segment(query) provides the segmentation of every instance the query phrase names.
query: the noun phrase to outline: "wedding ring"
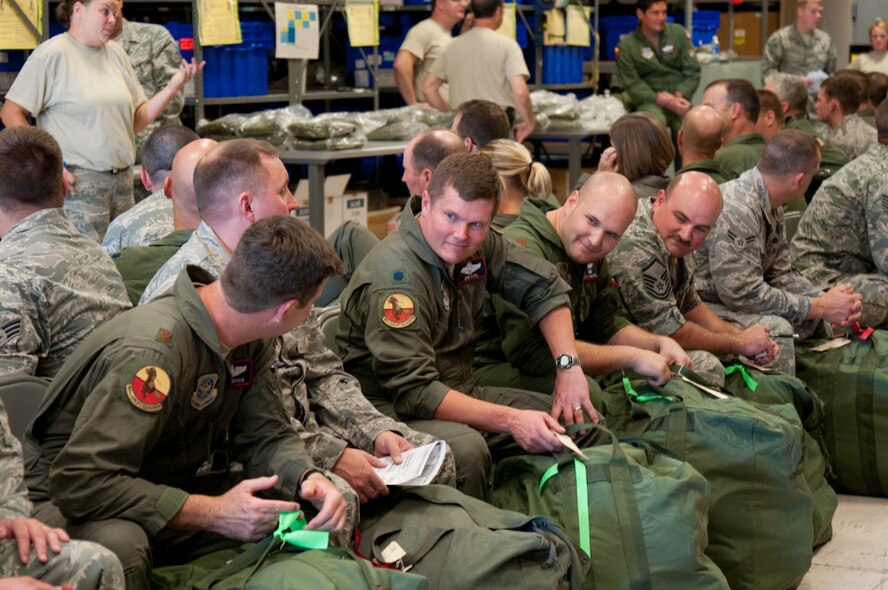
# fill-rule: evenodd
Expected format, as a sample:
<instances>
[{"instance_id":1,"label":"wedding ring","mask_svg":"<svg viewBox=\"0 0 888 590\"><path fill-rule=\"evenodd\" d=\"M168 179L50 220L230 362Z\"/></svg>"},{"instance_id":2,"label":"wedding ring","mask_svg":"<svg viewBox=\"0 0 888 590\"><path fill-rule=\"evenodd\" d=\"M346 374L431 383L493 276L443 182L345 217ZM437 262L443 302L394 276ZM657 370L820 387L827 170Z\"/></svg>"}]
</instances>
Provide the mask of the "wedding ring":
<instances>
[{"instance_id":1,"label":"wedding ring","mask_svg":"<svg viewBox=\"0 0 888 590\"><path fill-rule=\"evenodd\" d=\"M582 410L582 406L576 406L574 409L575 412L580 412Z\"/></svg>"}]
</instances>

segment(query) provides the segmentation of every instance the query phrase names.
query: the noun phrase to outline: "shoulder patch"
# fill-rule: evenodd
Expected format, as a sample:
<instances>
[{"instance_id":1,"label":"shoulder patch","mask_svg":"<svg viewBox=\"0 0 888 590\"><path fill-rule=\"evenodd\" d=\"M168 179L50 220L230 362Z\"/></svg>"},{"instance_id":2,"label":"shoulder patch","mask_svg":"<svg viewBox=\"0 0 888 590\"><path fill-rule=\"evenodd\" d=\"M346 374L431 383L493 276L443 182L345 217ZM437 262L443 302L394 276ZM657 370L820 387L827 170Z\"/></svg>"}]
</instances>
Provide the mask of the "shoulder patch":
<instances>
[{"instance_id":1,"label":"shoulder patch","mask_svg":"<svg viewBox=\"0 0 888 590\"><path fill-rule=\"evenodd\" d=\"M163 408L163 403L171 390L171 380L168 374L161 368L155 365L146 365L137 370L130 383L125 386L127 395L132 404L141 410L151 413L159 412Z\"/></svg>"},{"instance_id":2,"label":"shoulder patch","mask_svg":"<svg viewBox=\"0 0 888 590\"><path fill-rule=\"evenodd\" d=\"M654 56L654 50L649 47L645 47L641 49L641 54L643 58L649 60L653 58Z\"/></svg>"},{"instance_id":3,"label":"shoulder patch","mask_svg":"<svg viewBox=\"0 0 888 590\"><path fill-rule=\"evenodd\" d=\"M216 387L218 380L218 375L214 373L200 376L197 381L196 390L192 393L191 402L191 406L196 410L201 411L215 401L218 395L218 390Z\"/></svg>"},{"instance_id":4,"label":"shoulder patch","mask_svg":"<svg viewBox=\"0 0 888 590\"><path fill-rule=\"evenodd\" d=\"M670 294L672 290L671 281L668 271L658 260L654 259L647 266L643 268L642 272L645 289L652 297L662 300L666 299Z\"/></svg>"},{"instance_id":5,"label":"shoulder patch","mask_svg":"<svg viewBox=\"0 0 888 590\"><path fill-rule=\"evenodd\" d=\"M478 257L469 260L463 263L457 274L456 280L458 284L462 284L473 281L485 278L487 277L487 267L484 257Z\"/></svg>"},{"instance_id":6,"label":"shoulder patch","mask_svg":"<svg viewBox=\"0 0 888 590\"><path fill-rule=\"evenodd\" d=\"M11 340L20 334L22 325L21 319L14 319L0 326L0 346Z\"/></svg>"},{"instance_id":7,"label":"shoulder patch","mask_svg":"<svg viewBox=\"0 0 888 590\"><path fill-rule=\"evenodd\" d=\"M410 297L403 293L393 293L384 299L382 314L382 320L385 325L397 329L404 328L412 324L416 319L414 307L414 303Z\"/></svg>"}]
</instances>

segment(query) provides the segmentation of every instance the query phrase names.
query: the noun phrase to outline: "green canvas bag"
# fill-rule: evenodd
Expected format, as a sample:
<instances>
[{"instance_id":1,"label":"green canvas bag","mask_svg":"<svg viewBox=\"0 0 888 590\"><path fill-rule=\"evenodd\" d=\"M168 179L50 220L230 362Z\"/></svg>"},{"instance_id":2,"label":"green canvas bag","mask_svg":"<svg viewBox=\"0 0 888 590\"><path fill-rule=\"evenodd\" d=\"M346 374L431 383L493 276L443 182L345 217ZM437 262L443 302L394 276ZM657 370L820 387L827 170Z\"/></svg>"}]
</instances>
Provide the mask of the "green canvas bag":
<instances>
[{"instance_id":1,"label":"green canvas bag","mask_svg":"<svg viewBox=\"0 0 888 590\"><path fill-rule=\"evenodd\" d=\"M804 479L812 494L814 505L813 515L814 535L813 540L815 548L832 538L832 519L838 504L836 494L827 479L833 475L823 434L823 402L801 379L776 371L765 372L738 362L726 365L725 389L733 395L751 403L764 405L789 404L794 406L804 428L803 443Z\"/></svg>"},{"instance_id":2,"label":"green canvas bag","mask_svg":"<svg viewBox=\"0 0 888 590\"><path fill-rule=\"evenodd\" d=\"M490 501L497 506L526 513L549 516L564 526L572 540L590 560L591 566L582 586L589 589L618 590L670 589L681 590L721 590L729 588L725 577L704 551L707 544L707 517L710 485L692 466L643 441L620 443L611 434L612 444L584 449L586 460L563 454L555 458L539 455L513 456L499 462L495 469Z\"/></svg>"},{"instance_id":3,"label":"green canvas bag","mask_svg":"<svg viewBox=\"0 0 888 590\"><path fill-rule=\"evenodd\" d=\"M813 502L811 493L803 478L802 426L795 409L787 405L759 406L722 394L727 399L717 399L679 377L672 378L664 387L654 387L642 379L623 378L621 385L606 388L612 409L620 408L610 426L619 436L635 436L661 445L696 468L711 484L707 554L723 572L733 590L779 590L795 587L809 569L813 553ZM699 383L703 383L698 376L684 370L685 375Z\"/></svg>"},{"instance_id":4,"label":"green canvas bag","mask_svg":"<svg viewBox=\"0 0 888 590\"><path fill-rule=\"evenodd\" d=\"M563 529L553 521L542 516L534 517L501 509L466 495L448 486L429 485L417 488L405 488L389 497L378 499L365 508L360 527L359 552L381 562L392 563L386 556L399 548L403 554L397 561L398 565L428 578L431 589L503 590L579 588L587 568Z\"/></svg>"},{"instance_id":5,"label":"green canvas bag","mask_svg":"<svg viewBox=\"0 0 888 590\"><path fill-rule=\"evenodd\" d=\"M854 494L877 496L888 496L888 330L875 330L865 341L854 336L846 346L817 353L811 349L827 341L804 341L796 347L797 375L813 389L824 403L824 437L834 473L833 484L837 489Z\"/></svg>"}]
</instances>

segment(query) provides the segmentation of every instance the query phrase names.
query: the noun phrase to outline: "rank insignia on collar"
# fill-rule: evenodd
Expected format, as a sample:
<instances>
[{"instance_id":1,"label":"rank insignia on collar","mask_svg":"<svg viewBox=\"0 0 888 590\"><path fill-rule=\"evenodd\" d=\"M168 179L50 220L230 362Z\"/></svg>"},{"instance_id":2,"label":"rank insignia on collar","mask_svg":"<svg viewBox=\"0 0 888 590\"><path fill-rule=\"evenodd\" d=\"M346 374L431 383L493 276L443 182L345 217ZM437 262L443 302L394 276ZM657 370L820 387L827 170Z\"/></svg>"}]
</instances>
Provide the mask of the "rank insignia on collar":
<instances>
[{"instance_id":1,"label":"rank insignia on collar","mask_svg":"<svg viewBox=\"0 0 888 590\"><path fill-rule=\"evenodd\" d=\"M587 265L583 275L583 281L597 281L599 273L599 263L598 261L587 264Z\"/></svg>"},{"instance_id":2,"label":"rank insignia on collar","mask_svg":"<svg viewBox=\"0 0 888 590\"><path fill-rule=\"evenodd\" d=\"M231 372L230 386L240 388L252 385L253 379L253 359L242 359L230 362L230 374Z\"/></svg>"},{"instance_id":3,"label":"rank insignia on collar","mask_svg":"<svg viewBox=\"0 0 888 590\"><path fill-rule=\"evenodd\" d=\"M168 374L161 368L155 365L146 365L137 370L130 383L125 386L126 393L132 404L145 412L154 413L158 412L162 409L164 401L171 391L171 380Z\"/></svg>"},{"instance_id":4,"label":"rank insignia on collar","mask_svg":"<svg viewBox=\"0 0 888 590\"><path fill-rule=\"evenodd\" d=\"M458 284L462 284L473 281L485 278L487 277L487 272L486 261L482 256L477 258L471 259L463 263L457 274L456 280Z\"/></svg>"},{"instance_id":5,"label":"rank insignia on collar","mask_svg":"<svg viewBox=\"0 0 888 590\"><path fill-rule=\"evenodd\" d=\"M398 329L407 327L415 322L416 318L415 314L414 303L410 297L403 293L393 293L384 298L383 307L382 322L389 327Z\"/></svg>"},{"instance_id":6,"label":"rank insignia on collar","mask_svg":"<svg viewBox=\"0 0 888 590\"><path fill-rule=\"evenodd\" d=\"M216 387L218 380L218 375L214 373L200 376L198 379L196 389L192 394L191 401L191 406L198 411L202 410L214 402L218 395L218 390Z\"/></svg>"}]
</instances>

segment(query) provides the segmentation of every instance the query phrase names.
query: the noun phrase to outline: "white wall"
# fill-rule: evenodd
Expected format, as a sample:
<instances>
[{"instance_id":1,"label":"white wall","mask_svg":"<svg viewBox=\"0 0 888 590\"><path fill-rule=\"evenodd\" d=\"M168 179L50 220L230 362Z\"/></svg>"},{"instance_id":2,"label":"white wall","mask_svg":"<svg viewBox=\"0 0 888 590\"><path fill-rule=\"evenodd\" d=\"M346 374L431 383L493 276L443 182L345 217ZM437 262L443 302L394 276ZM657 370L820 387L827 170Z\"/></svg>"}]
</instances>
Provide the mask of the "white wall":
<instances>
[{"instance_id":1,"label":"white wall","mask_svg":"<svg viewBox=\"0 0 888 590\"><path fill-rule=\"evenodd\" d=\"M824 12L820 27L831 36L837 52L837 68L844 68L849 62L849 46L853 43L852 34L853 27L852 16L852 0L823 0ZM866 3L871 0L856 0L858 5Z\"/></svg>"}]
</instances>

